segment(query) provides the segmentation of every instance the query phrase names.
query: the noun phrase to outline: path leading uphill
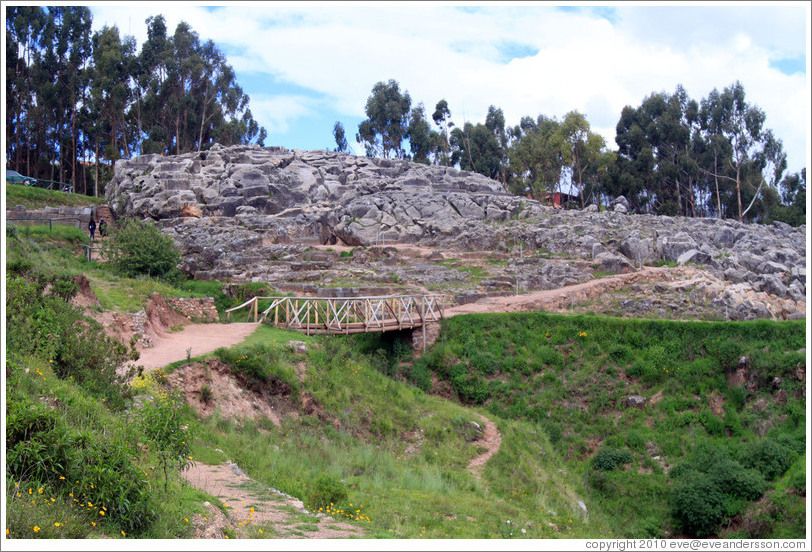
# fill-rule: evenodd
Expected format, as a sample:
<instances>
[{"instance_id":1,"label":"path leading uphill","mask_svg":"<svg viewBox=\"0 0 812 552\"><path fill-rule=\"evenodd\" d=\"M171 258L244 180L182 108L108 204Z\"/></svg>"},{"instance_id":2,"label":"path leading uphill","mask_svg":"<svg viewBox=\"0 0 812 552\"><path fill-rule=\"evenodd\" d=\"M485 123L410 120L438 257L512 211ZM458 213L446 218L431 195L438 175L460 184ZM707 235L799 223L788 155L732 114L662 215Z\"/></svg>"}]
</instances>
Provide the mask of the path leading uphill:
<instances>
[{"instance_id":1,"label":"path leading uphill","mask_svg":"<svg viewBox=\"0 0 812 552\"><path fill-rule=\"evenodd\" d=\"M537 311L541 309L556 310L564 309L573 304L595 299L604 294L618 290L636 283L656 281L662 282L688 278L697 272L695 268L685 267L672 268L664 265L664 267L645 267L634 272L618 274L592 280L582 283L549 290L529 292L521 295L487 297L476 302L444 309L444 316L449 317L462 314L519 312L524 311Z\"/></svg>"}]
</instances>

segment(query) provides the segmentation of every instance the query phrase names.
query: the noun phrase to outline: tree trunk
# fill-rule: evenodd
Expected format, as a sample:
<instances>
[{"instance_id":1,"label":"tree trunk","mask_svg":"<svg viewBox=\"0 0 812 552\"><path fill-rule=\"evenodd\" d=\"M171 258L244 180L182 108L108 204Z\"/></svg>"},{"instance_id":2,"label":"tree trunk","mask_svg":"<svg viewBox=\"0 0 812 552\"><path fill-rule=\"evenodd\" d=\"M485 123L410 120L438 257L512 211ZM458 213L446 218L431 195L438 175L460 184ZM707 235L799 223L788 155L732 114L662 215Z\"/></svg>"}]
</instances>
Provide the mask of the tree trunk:
<instances>
[{"instance_id":1,"label":"tree trunk","mask_svg":"<svg viewBox=\"0 0 812 552\"><path fill-rule=\"evenodd\" d=\"M717 159L718 155L716 151L714 151L714 176L715 184L717 199L717 218L720 219L722 218L722 214L720 198L720 194L718 182L717 167Z\"/></svg>"},{"instance_id":2,"label":"tree trunk","mask_svg":"<svg viewBox=\"0 0 812 552\"><path fill-rule=\"evenodd\" d=\"M736 170L736 183L737 189L738 211L738 217L739 223L743 221L741 194L740 165L741 164L737 163Z\"/></svg>"},{"instance_id":3,"label":"tree trunk","mask_svg":"<svg viewBox=\"0 0 812 552\"><path fill-rule=\"evenodd\" d=\"M95 172L94 193L94 197L98 197L99 168L99 145L97 139L95 146Z\"/></svg>"}]
</instances>

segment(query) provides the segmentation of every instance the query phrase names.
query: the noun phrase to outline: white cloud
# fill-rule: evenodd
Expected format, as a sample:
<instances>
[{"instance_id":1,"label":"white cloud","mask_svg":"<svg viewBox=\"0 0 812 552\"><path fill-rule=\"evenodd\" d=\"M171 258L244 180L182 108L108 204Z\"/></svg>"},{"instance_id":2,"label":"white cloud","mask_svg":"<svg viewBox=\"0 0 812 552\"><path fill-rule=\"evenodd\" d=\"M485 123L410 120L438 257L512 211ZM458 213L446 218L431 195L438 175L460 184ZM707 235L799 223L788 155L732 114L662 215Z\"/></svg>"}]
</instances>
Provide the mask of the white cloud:
<instances>
[{"instance_id":1,"label":"white cloud","mask_svg":"<svg viewBox=\"0 0 812 552\"><path fill-rule=\"evenodd\" d=\"M223 50L241 52L228 58L237 71L266 74L273 80L317 92L322 101L288 93L275 97L272 85L263 90L249 90L254 116L278 135L297 119L324 110L340 117L363 117L363 108L374 82L395 78L410 93L414 103L423 102L429 115L440 98L448 100L455 123L483 121L489 104L503 108L508 125L516 124L522 115L561 116L574 108L584 113L614 148L614 127L624 105L637 105L651 92L671 91L681 83L695 100L705 97L714 87L721 89L740 79L751 101L767 111L767 123L783 141L790 155L790 170L799 170L804 164L810 100L807 74L786 75L768 66L772 60L805 54L810 6L801 3L788 6L631 6L615 8L614 23L585 10L564 12L548 6L485 7L471 12L433 3L359 4L254 3L212 10L172 2L93 7L96 26L105 18L119 22L120 29L143 38L147 15L165 14L170 35L181 18L204 38L212 38ZM499 64L498 48L509 42L539 49L536 55Z\"/></svg>"},{"instance_id":2,"label":"white cloud","mask_svg":"<svg viewBox=\"0 0 812 552\"><path fill-rule=\"evenodd\" d=\"M256 93L251 96L250 108L255 119L262 121L270 136L287 133L290 129L291 124L299 118L314 114L319 107L317 102L310 98L304 96L290 95L269 95L261 93Z\"/></svg>"}]
</instances>

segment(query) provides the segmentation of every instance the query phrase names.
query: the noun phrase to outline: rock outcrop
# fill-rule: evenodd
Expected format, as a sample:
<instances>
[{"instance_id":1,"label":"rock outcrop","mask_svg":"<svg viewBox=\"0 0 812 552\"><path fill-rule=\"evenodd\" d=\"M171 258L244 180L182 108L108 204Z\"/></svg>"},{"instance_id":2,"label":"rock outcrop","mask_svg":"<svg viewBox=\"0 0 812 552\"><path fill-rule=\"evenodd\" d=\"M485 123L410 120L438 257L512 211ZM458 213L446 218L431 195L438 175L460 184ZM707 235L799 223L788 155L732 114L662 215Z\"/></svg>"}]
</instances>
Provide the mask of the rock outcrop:
<instances>
[{"instance_id":1,"label":"rock outcrop","mask_svg":"<svg viewBox=\"0 0 812 552\"><path fill-rule=\"evenodd\" d=\"M594 273L624 273L644 265L661 263L702 266L719 280L805 306L806 294L806 227L794 228L778 222L771 225L743 224L727 219L704 219L633 214L625 197L614 198L609 209L560 210L506 192L500 183L475 173L399 160L374 159L327 151L302 151L252 146L214 147L208 151L174 156L147 155L117 162L114 178L107 187L107 201L117 216L132 216L159 221L180 247L184 257L182 269L198 278L273 280L283 266L286 281L311 282L336 259L305 259L302 254L310 246L321 243L371 247L392 244L417 244L459 251L490 251L517 257L518 248L542 253L548 261L531 265L513 260L508 274L483 280L479 291L504 291L519 282L523 289L541 289L585 281ZM436 273L440 281L457 276L434 262L413 265L412 270ZM392 255L379 259L381 267L394 271L399 261ZM352 258L363 265L366 253L357 251ZM385 275L397 281L397 273Z\"/></svg>"},{"instance_id":2,"label":"rock outcrop","mask_svg":"<svg viewBox=\"0 0 812 552\"><path fill-rule=\"evenodd\" d=\"M473 220L503 221L528 209L531 202L507 193L499 183L476 173L403 161L369 158L328 151L301 151L253 146L223 147L215 145L208 151L175 156L145 155L117 163L114 177L107 189L107 199L117 214L162 220L177 218L233 218L238 221L250 219L252 227L285 242L292 236L326 242L339 239L348 245L370 245L385 241L414 243L438 234L460 233Z\"/></svg>"}]
</instances>

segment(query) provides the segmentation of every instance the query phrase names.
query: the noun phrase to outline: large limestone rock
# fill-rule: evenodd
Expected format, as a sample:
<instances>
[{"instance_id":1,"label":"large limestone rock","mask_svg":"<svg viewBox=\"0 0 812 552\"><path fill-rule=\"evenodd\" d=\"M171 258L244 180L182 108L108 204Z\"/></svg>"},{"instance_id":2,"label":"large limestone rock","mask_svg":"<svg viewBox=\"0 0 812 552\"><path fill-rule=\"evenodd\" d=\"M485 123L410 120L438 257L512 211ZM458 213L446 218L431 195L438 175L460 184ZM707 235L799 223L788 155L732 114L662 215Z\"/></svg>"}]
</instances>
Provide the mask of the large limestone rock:
<instances>
[{"instance_id":1,"label":"large limestone rock","mask_svg":"<svg viewBox=\"0 0 812 552\"><path fill-rule=\"evenodd\" d=\"M184 256L183 269L201 278L256 277L250 267L262 262L290 263L311 243L373 246L404 242L460 250L514 252L520 246L570 261L529 267L519 276L520 284L537 289L583 281L589 276L576 263L606 272L625 272L661 262L688 264L709 270L728 283L800 304L806 301L806 227L793 228L780 222L770 225L742 224L732 220L704 219L633 214L625 198L617 197L607 211L554 209L529 199L508 194L500 183L475 173L396 160L375 159L325 151L302 151L252 146L213 147L209 151L173 156L147 155L117 162L114 177L107 187L107 199L115 214L158 220L179 246ZM740 312L741 319L758 315L758 307ZM300 282L309 265L297 264Z\"/></svg>"}]
</instances>

